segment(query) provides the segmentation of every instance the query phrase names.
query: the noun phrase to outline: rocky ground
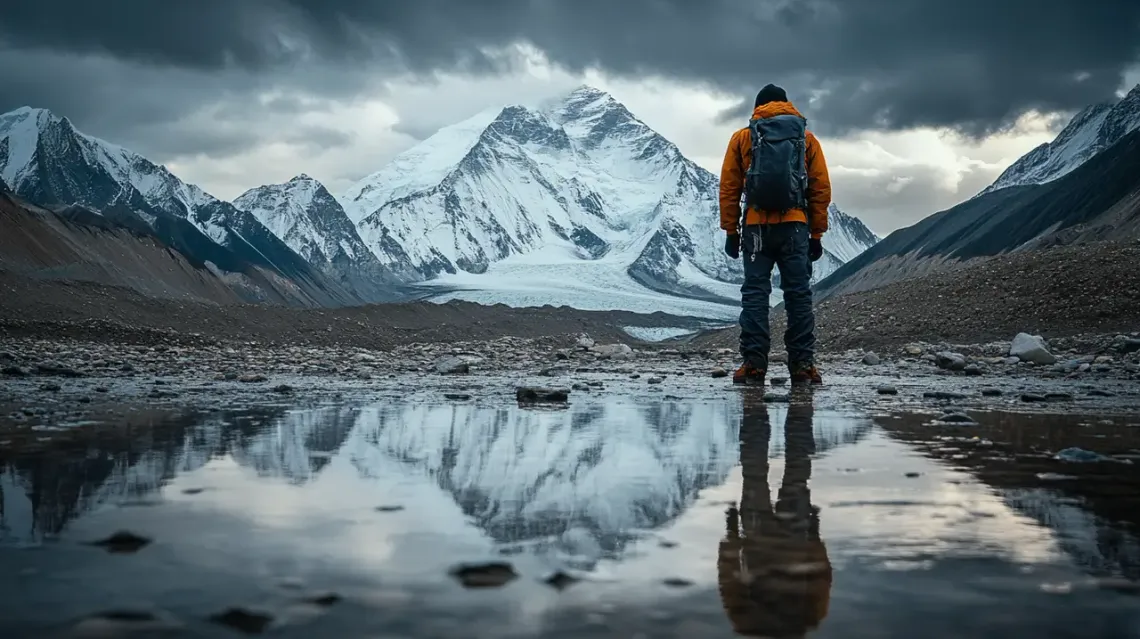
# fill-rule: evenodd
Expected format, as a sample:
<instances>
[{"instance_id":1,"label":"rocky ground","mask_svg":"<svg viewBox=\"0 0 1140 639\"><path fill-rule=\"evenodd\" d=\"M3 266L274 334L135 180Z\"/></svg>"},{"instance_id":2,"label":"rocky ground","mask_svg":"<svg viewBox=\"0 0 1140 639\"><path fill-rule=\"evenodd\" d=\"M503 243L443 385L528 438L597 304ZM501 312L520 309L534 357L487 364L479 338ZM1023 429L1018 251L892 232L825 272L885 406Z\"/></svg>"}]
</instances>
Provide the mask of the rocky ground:
<instances>
[{"instance_id":1,"label":"rocky ground","mask_svg":"<svg viewBox=\"0 0 1140 639\"><path fill-rule=\"evenodd\" d=\"M598 343L588 336L536 339L510 338L476 342L408 344L385 350L356 347L274 346L253 342L136 345L24 337L0 337L0 430L82 422L102 413L159 406L205 408L223 405L416 397L425 401L508 401L520 387L557 389L575 397L601 393L658 394L663 398L700 399L736 391L727 378L736 359L734 349L702 349ZM1040 344L1028 358L1054 363L1037 363L1010 356L1009 342L971 346L913 343L891 352L849 351L822 355L820 363L827 381L821 393L828 404L869 407L885 401L896 407L952 404L966 409L1013 405L1022 410L1113 411L1140 410L1140 339L1121 336L1101 342L1061 341ZM787 401L786 374L774 365L766 400Z\"/></svg>"},{"instance_id":2,"label":"rocky ground","mask_svg":"<svg viewBox=\"0 0 1140 639\"><path fill-rule=\"evenodd\" d=\"M1140 330L1140 244L1133 242L1061 247L973 260L955 268L869 290L816 301L817 329L820 348L835 351L854 348L896 349L915 341L973 344L1010 339L1021 331L1052 338L1128 334ZM739 336L735 328L699 336L693 343L703 347L734 347ZM786 323L782 310L773 313L773 335L780 339Z\"/></svg>"}]
</instances>

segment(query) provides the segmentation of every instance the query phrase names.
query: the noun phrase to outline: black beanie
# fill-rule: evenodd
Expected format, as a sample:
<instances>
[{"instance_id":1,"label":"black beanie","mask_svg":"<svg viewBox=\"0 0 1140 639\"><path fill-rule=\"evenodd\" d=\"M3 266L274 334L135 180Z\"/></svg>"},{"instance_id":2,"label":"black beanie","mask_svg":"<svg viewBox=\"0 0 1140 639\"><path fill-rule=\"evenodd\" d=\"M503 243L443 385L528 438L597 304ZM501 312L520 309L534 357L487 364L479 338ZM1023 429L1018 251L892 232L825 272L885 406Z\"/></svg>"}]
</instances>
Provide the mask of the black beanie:
<instances>
[{"instance_id":1,"label":"black beanie","mask_svg":"<svg viewBox=\"0 0 1140 639\"><path fill-rule=\"evenodd\" d=\"M786 102L788 99L784 89L773 84L768 84L761 89L757 95L754 107L758 107L769 102Z\"/></svg>"}]
</instances>

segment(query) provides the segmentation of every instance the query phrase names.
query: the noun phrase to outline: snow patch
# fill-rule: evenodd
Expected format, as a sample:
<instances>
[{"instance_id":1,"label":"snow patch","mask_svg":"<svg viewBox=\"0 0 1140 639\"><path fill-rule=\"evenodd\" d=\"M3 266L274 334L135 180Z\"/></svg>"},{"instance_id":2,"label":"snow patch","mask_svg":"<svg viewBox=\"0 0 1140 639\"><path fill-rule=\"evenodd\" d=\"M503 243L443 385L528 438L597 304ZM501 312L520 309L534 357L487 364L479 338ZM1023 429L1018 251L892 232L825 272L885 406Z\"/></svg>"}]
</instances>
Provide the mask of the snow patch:
<instances>
[{"instance_id":1,"label":"snow patch","mask_svg":"<svg viewBox=\"0 0 1140 639\"><path fill-rule=\"evenodd\" d=\"M676 327L644 327L628 326L623 328L623 331L637 339L648 342L659 342L696 333L693 329Z\"/></svg>"}]
</instances>

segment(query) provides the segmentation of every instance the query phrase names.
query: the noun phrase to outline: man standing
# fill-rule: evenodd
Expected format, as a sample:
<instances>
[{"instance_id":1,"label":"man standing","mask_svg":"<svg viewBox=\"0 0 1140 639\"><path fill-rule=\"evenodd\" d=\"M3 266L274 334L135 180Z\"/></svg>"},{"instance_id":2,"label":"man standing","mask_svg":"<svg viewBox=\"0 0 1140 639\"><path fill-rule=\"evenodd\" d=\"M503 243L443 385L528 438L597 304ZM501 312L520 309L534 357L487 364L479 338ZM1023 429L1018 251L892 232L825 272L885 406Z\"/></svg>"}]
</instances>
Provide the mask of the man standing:
<instances>
[{"instance_id":1,"label":"man standing","mask_svg":"<svg viewBox=\"0 0 1140 639\"><path fill-rule=\"evenodd\" d=\"M788 100L784 89L769 83L758 93L749 126L736 132L730 140L722 168L720 187L721 228L727 233L725 252L732 259L744 258L740 346L743 362L732 380L739 384L764 384L771 341L769 322L772 266L778 267L787 315L787 330L784 336L792 384L823 383L815 364L814 314L810 284L813 263L823 255L821 238L828 229L827 211L831 198L829 175L819 141L806 128L806 120ZM745 200L743 217L740 197Z\"/></svg>"}]
</instances>

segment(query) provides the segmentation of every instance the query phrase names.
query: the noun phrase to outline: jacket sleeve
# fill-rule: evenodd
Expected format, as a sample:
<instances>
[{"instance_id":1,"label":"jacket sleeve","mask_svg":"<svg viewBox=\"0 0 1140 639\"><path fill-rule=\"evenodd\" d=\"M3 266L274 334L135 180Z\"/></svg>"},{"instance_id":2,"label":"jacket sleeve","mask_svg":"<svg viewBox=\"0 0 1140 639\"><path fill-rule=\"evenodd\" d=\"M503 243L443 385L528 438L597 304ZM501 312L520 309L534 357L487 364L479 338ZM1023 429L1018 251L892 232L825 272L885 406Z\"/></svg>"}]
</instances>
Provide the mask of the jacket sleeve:
<instances>
[{"instance_id":1,"label":"jacket sleeve","mask_svg":"<svg viewBox=\"0 0 1140 639\"><path fill-rule=\"evenodd\" d=\"M808 172L808 191L807 195L809 219L811 224L811 238L819 239L828 229L828 209L831 202L831 184L825 158L817 138L810 132L807 137L806 157Z\"/></svg>"},{"instance_id":2,"label":"jacket sleeve","mask_svg":"<svg viewBox=\"0 0 1140 639\"><path fill-rule=\"evenodd\" d=\"M741 199L744 188L744 172L743 159L740 149L742 134L750 134L746 128L734 134L729 142L722 166L720 182L720 191L719 198L720 208L721 228L729 234L738 233L738 225L741 215Z\"/></svg>"}]
</instances>

